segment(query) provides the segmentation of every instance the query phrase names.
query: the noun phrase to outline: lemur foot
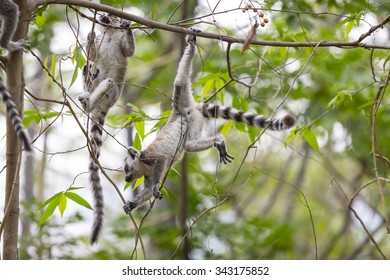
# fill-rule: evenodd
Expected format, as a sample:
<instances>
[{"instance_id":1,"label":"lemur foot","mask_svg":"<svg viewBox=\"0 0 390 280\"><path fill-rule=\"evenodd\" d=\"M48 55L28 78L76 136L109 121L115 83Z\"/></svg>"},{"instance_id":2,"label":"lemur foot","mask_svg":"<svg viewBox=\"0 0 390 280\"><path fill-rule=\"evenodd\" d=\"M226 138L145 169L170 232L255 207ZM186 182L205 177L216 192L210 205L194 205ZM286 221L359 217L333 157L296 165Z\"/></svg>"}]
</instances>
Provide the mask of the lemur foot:
<instances>
[{"instance_id":1,"label":"lemur foot","mask_svg":"<svg viewBox=\"0 0 390 280\"><path fill-rule=\"evenodd\" d=\"M83 94L77 97L82 106L84 110L89 107L90 99L90 94L88 93L83 93Z\"/></svg>"},{"instance_id":2,"label":"lemur foot","mask_svg":"<svg viewBox=\"0 0 390 280\"><path fill-rule=\"evenodd\" d=\"M135 202L127 201L127 202L123 207L124 210L126 214L132 213L130 212L138 206L139 205Z\"/></svg>"},{"instance_id":3,"label":"lemur foot","mask_svg":"<svg viewBox=\"0 0 390 280\"><path fill-rule=\"evenodd\" d=\"M226 164L232 162L233 159L234 161L234 157L233 157L227 153L227 151L225 141L223 137L221 136L217 136L214 143L214 148L215 146L218 150L220 159L220 163L224 162L222 163Z\"/></svg>"},{"instance_id":4,"label":"lemur foot","mask_svg":"<svg viewBox=\"0 0 390 280\"><path fill-rule=\"evenodd\" d=\"M188 43L192 43L192 44L196 43L196 33L200 33L201 31L201 30L193 28L191 28L189 29L193 31L193 33L192 34L188 34L187 37L187 41Z\"/></svg>"},{"instance_id":5,"label":"lemur foot","mask_svg":"<svg viewBox=\"0 0 390 280\"><path fill-rule=\"evenodd\" d=\"M120 22L120 27L122 27L127 28L131 26L131 21L126 19L122 19L121 17Z\"/></svg>"},{"instance_id":6,"label":"lemur foot","mask_svg":"<svg viewBox=\"0 0 390 280\"><path fill-rule=\"evenodd\" d=\"M153 187L153 194L156 199L162 199L163 197L162 193L161 193L157 187Z\"/></svg>"},{"instance_id":7,"label":"lemur foot","mask_svg":"<svg viewBox=\"0 0 390 280\"><path fill-rule=\"evenodd\" d=\"M90 41L94 41L94 40L96 37L96 33L93 31L92 31L88 33L87 40Z\"/></svg>"},{"instance_id":8,"label":"lemur foot","mask_svg":"<svg viewBox=\"0 0 390 280\"><path fill-rule=\"evenodd\" d=\"M30 43L26 40L25 39L21 39L17 41L16 42L10 41L7 46L7 50L10 52L11 52L23 49L25 47L30 47Z\"/></svg>"}]
</instances>

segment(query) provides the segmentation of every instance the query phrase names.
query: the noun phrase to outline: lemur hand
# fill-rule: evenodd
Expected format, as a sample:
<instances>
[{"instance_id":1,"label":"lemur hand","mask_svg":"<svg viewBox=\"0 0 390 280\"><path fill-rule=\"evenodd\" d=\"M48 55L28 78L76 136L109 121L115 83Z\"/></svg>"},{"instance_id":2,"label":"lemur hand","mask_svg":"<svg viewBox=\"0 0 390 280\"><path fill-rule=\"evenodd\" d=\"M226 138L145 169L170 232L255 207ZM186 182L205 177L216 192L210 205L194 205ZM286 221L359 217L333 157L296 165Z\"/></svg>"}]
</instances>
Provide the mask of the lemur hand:
<instances>
[{"instance_id":1,"label":"lemur hand","mask_svg":"<svg viewBox=\"0 0 390 280\"><path fill-rule=\"evenodd\" d=\"M221 136L217 136L214 143L214 148L215 146L218 150L220 159L220 162L222 162L225 164L232 162L233 159L234 161L234 157L233 157L227 153L226 145L223 137Z\"/></svg>"},{"instance_id":2,"label":"lemur hand","mask_svg":"<svg viewBox=\"0 0 390 280\"><path fill-rule=\"evenodd\" d=\"M162 193L160 192L157 186L153 186L153 194L156 199L162 199L163 197Z\"/></svg>"},{"instance_id":3,"label":"lemur hand","mask_svg":"<svg viewBox=\"0 0 390 280\"><path fill-rule=\"evenodd\" d=\"M126 19L120 19L120 27L122 27L127 28L131 26L131 21Z\"/></svg>"},{"instance_id":4,"label":"lemur hand","mask_svg":"<svg viewBox=\"0 0 390 280\"><path fill-rule=\"evenodd\" d=\"M201 31L201 30L193 28L191 28L189 29L193 31L193 33L192 34L188 34L187 37L187 39L186 39L189 44L195 44L196 42L196 33L202 32Z\"/></svg>"},{"instance_id":5,"label":"lemur hand","mask_svg":"<svg viewBox=\"0 0 390 280\"><path fill-rule=\"evenodd\" d=\"M127 202L123 207L124 210L126 214L128 214L134 209L138 206L137 203L129 201L127 201Z\"/></svg>"},{"instance_id":6,"label":"lemur hand","mask_svg":"<svg viewBox=\"0 0 390 280\"><path fill-rule=\"evenodd\" d=\"M7 46L8 51L11 52L23 49L25 47L30 47L30 43L26 40L24 39L20 39L16 42L10 41Z\"/></svg>"}]
</instances>

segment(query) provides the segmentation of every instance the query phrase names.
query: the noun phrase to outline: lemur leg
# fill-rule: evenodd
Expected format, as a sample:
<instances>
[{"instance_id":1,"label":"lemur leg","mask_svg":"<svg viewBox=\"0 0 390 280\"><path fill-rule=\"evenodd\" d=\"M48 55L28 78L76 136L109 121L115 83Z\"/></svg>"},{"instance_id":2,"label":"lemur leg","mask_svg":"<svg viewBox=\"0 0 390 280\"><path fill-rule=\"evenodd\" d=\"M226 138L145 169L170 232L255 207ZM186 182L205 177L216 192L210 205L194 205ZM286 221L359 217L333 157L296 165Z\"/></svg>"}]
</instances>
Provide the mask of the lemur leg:
<instances>
[{"instance_id":1,"label":"lemur leg","mask_svg":"<svg viewBox=\"0 0 390 280\"><path fill-rule=\"evenodd\" d=\"M213 137L198 138L193 140L187 140L184 147L187 152L196 152L203 151L209 149L213 147L216 147L219 153L220 162L222 162L225 164L229 163L235 158L228 154L224 137L220 135Z\"/></svg>"},{"instance_id":2,"label":"lemur leg","mask_svg":"<svg viewBox=\"0 0 390 280\"><path fill-rule=\"evenodd\" d=\"M79 96L78 95L78 99L87 112L93 111L96 107L101 105L102 103L107 102L108 109L109 108L114 105L120 95L120 91L118 87L115 83L113 79L107 78L100 83L92 93L87 92Z\"/></svg>"},{"instance_id":3,"label":"lemur leg","mask_svg":"<svg viewBox=\"0 0 390 280\"><path fill-rule=\"evenodd\" d=\"M164 171L166 169L167 161L165 158L159 158L155 160L154 165L153 174L152 189L154 197L158 199L162 199L162 194L159 190L159 184Z\"/></svg>"},{"instance_id":4,"label":"lemur leg","mask_svg":"<svg viewBox=\"0 0 390 280\"><path fill-rule=\"evenodd\" d=\"M185 108L194 106L194 102L192 94L191 81L192 70L193 60L196 53L196 39L195 35L188 35L187 38L188 45L185 50L179 64L177 74L174 83L174 87L172 105L174 110L181 114L182 112L179 111Z\"/></svg>"},{"instance_id":5,"label":"lemur leg","mask_svg":"<svg viewBox=\"0 0 390 280\"><path fill-rule=\"evenodd\" d=\"M134 209L141 206L153 196L152 183L152 178L150 177L146 177L144 183L144 189L136 195L132 201L127 201L123 208L126 214L128 214Z\"/></svg>"},{"instance_id":6,"label":"lemur leg","mask_svg":"<svg viewBox=\"0 0 390 280\"><path fill-rule=\"evenodd\" d=\"M129 57L133 56L135 52L135 41L132 30L131 29L127 29L125 32L125 35L124 40L121 41L121 49L124 56ZM127 28L131 26L131 21L123 19L121 19L121 23L120 26L123 27Z\"/></svg>"},{"instance_id":7,"label":"lemur leg","mask_svg":"<svg viewBox=\"0 0 390 280\"><path fill-rule=\"evenodd\" d=\"M87 55L87 59L89 60L96 61L98 52L96 45L97 45L95 41L96 37L96 35L94 31L92 31L88 34L87 39L86 49Z\"/></svg>"}]
</instances>

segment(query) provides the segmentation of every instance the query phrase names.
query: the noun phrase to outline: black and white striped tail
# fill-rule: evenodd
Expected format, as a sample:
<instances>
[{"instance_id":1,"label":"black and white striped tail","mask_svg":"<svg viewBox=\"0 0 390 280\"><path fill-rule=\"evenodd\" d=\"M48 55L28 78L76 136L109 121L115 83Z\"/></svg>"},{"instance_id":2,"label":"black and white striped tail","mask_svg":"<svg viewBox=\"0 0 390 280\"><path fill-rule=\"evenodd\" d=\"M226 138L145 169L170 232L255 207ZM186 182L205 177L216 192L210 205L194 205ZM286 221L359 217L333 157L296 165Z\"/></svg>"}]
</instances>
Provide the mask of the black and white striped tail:
<instances>
[{"instance_id":1,"label":"black and white striped tail","mask_svg":"<svg viewBox=\"0 0 390 280\"><path fill-rule=\"evenodd\" d=\"M103 214L104 202L103 191L100 178L99 171L99 167L96 163L92 157L90 159L89 172L90 178L89 176L93 196L94 204L94 218L90 240L91 245L97 243L103 227L103 220L104 212ZM102 138L104 119L104 117L102 121L99 117L99 120L92 120L91 127L91 133L92 151L98 160L100 155L100 151L102 144Z\"/></svg>"},{"instance_id":2,"label":"black and white striped tail","mask_svg":"<svg viewBox=\"0 0 390 280\"><path fill-rule=\"evenodd\" d=\"M278 119L271 119L261 115L257 115L254 113L245 112L229 107L222 106L211 104L202 103L198 103L197 108L202 114L206 118L221 118L226 119L233 120L237 122L242 122L257 128L267 128L271 130L278 131L288 129L292 127L295 123L295 118L290 115L287 115L282 118Z\"/></svg>"},{"instance_id":3,"label":"black and white striped tail","mask_svg":"<svg viewBox=\"0 0 390 280\"><path fill-rule=\"evenodd\" d=\"M25 151L30 152L32 152L32 148L30 140L24 128L22 120L14 102L13 102L9 93L7 89L3 83L1 77L0 80L0 94L6 107L7 111L12 123L16 133L20 138L23 144Z\"/></svg>"}]
</instances>

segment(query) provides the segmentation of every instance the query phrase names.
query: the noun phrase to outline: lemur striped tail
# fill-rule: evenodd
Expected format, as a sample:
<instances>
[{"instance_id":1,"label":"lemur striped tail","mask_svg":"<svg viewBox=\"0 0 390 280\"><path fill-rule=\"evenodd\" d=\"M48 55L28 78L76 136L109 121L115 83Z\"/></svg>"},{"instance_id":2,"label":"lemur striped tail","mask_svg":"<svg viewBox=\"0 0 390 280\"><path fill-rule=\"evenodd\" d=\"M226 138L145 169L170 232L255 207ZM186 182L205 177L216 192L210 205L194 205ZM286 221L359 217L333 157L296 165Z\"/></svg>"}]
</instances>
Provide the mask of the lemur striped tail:
<instances>
[{"instance_id":1,"label":"lemur striped tail","mask_svg":"<svg viewBox=\"0 0 390 280\"><path fill-rule=\"evenodd\" d=\"M3 83L3 82L0 76L0 95L2 98L7 110L9 116L16 133L20 138L23 144L25 151L30 152L32 152L32 148L29 137L28 136L24 128L22 120L14 102L12 100L10 94L7 89Z\"/></svg>"},{"instance_id":2,"label":"lemur striped tail","mask_svg":"<svg viewBox=\"0 0 390 280\"><path fill-rule=\"evenodd\" d=\"M204 103L198 103L196 108L200 111L205 118L220 118L233 120L237 122L242 122L257 128L263 128L267 127L268 129L276 131L288 129L292 127L295 123L295 118L290 115L286 115L282 118L278 119L271 119L261 115L257 115L254 113L245 112L229 107L221 106L212 104Z\"/></svg>"},{"instance_id":3,"label":"lemur striped tail","mask_svg":"<svg viewBox=\"0 0 390 280\"><path fill-rule=\"evenodd\" d=\"M89 171L90 177L89 177L91 185L94 203L94 218L90 240L91 245L97 242L101 233L103 226L103 212L104 204L103 191L100 178L99 171L99 167L96 163L92 157L90 159ZM100 155L100 151L102 144L103 127L105 119L105 114L101 113L100 112L99 116L92 116L91 127L90 131L91 135L92 150L97 160Z\"/></svg>"}]
</instances>

